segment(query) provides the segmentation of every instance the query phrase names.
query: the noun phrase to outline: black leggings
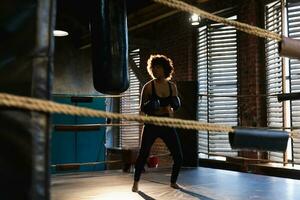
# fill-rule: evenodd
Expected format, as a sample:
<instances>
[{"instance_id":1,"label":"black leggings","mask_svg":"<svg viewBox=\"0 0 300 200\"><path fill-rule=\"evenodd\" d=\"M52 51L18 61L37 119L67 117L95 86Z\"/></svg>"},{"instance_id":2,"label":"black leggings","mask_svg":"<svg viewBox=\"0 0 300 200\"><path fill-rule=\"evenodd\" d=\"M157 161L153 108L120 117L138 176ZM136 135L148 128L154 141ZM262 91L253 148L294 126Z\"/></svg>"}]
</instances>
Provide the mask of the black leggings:
<instances>
[{"instance_id":1,"label":"black leggings","mask_svg":"<svg viewBox=\"0 0 300 200\"><path fill-rule=\"evenodd\" d=\"M170 151L174 161L172 171L171 179L171 183L176 183L177 178L180 170L183 158L182 153L181 147L177 134L176 130L174 128L158 126L149 124L145 124L143 132L142 137L141 149L140 147L139 155L136 161L135 168L134 180L139 181L141 174L147 159L149 155L149 153L154 142L158 137L162 139L167 146Z\"/></svg>"}]
</instances>

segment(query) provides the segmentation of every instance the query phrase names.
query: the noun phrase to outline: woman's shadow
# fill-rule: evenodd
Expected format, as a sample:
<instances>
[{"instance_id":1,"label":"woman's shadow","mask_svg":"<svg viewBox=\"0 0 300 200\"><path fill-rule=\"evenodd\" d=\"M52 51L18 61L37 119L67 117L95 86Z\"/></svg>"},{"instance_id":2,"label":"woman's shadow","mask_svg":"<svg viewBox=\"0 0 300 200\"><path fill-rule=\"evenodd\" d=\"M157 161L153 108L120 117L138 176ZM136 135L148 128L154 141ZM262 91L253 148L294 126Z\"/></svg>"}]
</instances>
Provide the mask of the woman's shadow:
<instances>
[{"instance_id":1,"label":"woman's shadow","mask_svg":"<svg viewBox=\"0 0 300 200\"><path fill-rule=\"evenodd\" d=\"M197 193L190 191L182 188L178 189L182 192L197 198L201 200L217 200Z\"/></svg>"},{"instance_id":2,"label":"woman's shadow","mask_svg":"<svg viewBox=\"0 0 300 200\"><path fill-rule=\"evenodd\" d=\"M155 200L155 199L149 196L143 192L142 191L138 191L138 193L143 199L148 200Z\"/></svg>"},{"instance_id":3,"label":"woman's shadow","mask_svg":"<svg viewBox=\"0 0 300 200\"><path fill-rule=\"evenodd\" d=\"M182 192L197 198L201 200L217 200L197 193L181 188L179 190ZM142 191L138 191L138 193L143 199L148 200L154 200L156 199L149 196L143 192Z\"/></svg>"}]
</instances>

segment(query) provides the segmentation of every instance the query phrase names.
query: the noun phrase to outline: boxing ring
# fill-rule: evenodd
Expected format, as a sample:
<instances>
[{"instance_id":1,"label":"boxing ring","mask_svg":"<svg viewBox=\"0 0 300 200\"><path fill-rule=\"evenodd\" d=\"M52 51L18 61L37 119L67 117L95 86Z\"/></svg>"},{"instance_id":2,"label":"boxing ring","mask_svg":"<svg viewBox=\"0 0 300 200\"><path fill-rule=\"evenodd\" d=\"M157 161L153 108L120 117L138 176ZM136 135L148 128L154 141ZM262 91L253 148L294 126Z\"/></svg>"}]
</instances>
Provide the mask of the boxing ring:
<instances>
[{"instance_id":1,"label":"boxing ring","mask_svg":"<svg viewBox=\"0 0 300 200\"><path fill-rule=\"evenodd\" d=\"M20 13L28 17L20 21L18 10L14 9L6 15L7 19L16 20L20 26L15 26L15 33L11 28L10 20L5 21L4 43L1 53L5 55L3 64L2 89L0 94L1 118L1 133L4 149L1 155L5 164L1 173L2 181L0 199L49 199L49 190L50 168L49 159L50 136L49 131L49 115L55 113L80 116L117 119L126 119L126 120L185 129L227 132L231 135L233 147L240 149L277 150L283 152L286 148L288 138L294 139L300 136L299 130L293 130L289 133L285 131L278 133L272 130L271 139L265 134L269 131L254 129L245 131L226 125L209 124L191 120L172 119L130 115L125 115L63 105L43 100L51 98L51 94L54 46L53 32L55 24L55 1L29 1L20 6ZM116 171L95 172L72 174L58 174L51 176L51 199L198 199L299 199L299 193L300 180L287 179L205 168L191 168L181 170L178 183L183 186L181 190L175 190L169 187L170 170L157 169L148 171L143 176L139 193L132 193L130 189L133 181L133 174ZM108 9L114 6L96 4L92 14L91 33L93 40L93 52L100 52L101 57L96 54L92 58L95 87L97 91L109 94L118 94L124 92L128 87L128 82L126 74L128 70L127 49L127 33L125 9L125 4L121 4L115 1L119 12L112 12L123 14L116 18L121 21L110 21L109 17L98 12L100 5ZM169 0L169 6L180 10L198 14L212 20L236 27L238 30L264 38L274 40L281 43L281 55L293 58L300 58L299 50L300 42L296 40L290 40L279 35L245 24L227 20L207 14L198 9L174 0ZM106 27L99 28L98 24L103 21L118 25L119 30ZM116 44L122 44L119 53L101 50L108 49ZM271 145L262 144L262 139L272 141ZM254 140L253 146L248 146L249 138ZM114 39L110 40L108 36L114 31ZM107 69L111 69L110 73L114 78L106 75ZM273 144L279 133L278 145ZM109 48L101 48L104 43ZM153 0L162 4L162 0ZM14 50L6 54L7 49ZM95 37L104 34L103 38ZM35 24L30 27L26 24ZM32 34L32 29L37 31ZM117 55L117 59L111 55ZM23 71L27 72L24 77ZM125 73L114 73L121 71ZM24 62L24 66L19 64Z\"/></svg>"},{"instance_id":2,"label":"boxing ring","mask_svg":"<svg viewBox=\"0 0 300 200\"><path fill-rule=\"evenodd\" d=\"M77 173L69 174L53 175L51 182L51 200L57 200L63 199L66 200L97 200L95 199L108 200L124 199L137 200L143 199L150 200L168 200L172 199L189 200L199 199L204 200L244 200L249 199L254 200L294 200L299 198L300 194L300 180L289 179L230 171L210 168L199 167L197 168L183 168L179 175L178 182L182 187L179 191L169 187L169 183L170 169L152 169L143 174L141 179L140 190L138 193L131 192L131 188L133 180L133 174L114 170L99 172Z\"/></svg>"}]
</instances>

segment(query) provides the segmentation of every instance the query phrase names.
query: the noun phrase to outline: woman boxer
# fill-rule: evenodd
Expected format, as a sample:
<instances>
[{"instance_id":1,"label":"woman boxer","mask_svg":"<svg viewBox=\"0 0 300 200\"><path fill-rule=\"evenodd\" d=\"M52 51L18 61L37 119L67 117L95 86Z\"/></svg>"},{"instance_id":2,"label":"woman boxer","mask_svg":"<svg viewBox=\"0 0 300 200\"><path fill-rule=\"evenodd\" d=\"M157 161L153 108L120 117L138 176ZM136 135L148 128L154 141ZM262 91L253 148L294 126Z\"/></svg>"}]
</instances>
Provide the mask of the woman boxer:
<instances>
[{"instance_id":1,"label":"woman boxer","mask_svg":"<svg viewBox=\"0 0 300 200\"><path fill-rule=\"evenodd\" d=\"M140 104L141 114L156 116L173 117L173 113L180 107L180 101L178 97L178 92L175 83L168 81L171 79L174 72L173 63L171 59L163 55L151 55L147 62L147 70L152 79L152 80L145 84L141 93L141 102ZM180 187L176 182L181 167L182 159L182 152L180 142L175 128L173 128L162 126L158 126L146 123L143 129L141 146L137 160L135 165L134 182L132 189L133 193L138 191L138 185L143 168L149 155L149 153L154 142L158 137L162 139L170 151L174 162L173 164L170 185L172 188L179 189Z\"/></svg>"}]
</instances>

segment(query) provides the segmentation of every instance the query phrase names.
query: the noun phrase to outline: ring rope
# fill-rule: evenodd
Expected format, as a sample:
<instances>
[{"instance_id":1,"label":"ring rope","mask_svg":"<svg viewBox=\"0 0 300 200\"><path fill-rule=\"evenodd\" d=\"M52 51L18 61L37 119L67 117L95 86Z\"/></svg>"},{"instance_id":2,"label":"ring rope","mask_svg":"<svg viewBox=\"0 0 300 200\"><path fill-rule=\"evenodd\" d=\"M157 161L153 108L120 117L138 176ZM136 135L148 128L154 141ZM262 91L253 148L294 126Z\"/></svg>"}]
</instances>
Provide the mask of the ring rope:
<instances>
[{"instance_id":1,"label":"ring rope","mask_svg":"<svg viewBox=\"0 0 300 200\"><path fill-rule=\"evenodd\" d=\"M20 96L4 93L0 93L0 106L11 107L29 110L50 113L57 113L69 115L73 115L91 117L97 117L117 119L124 119L130 121L136 121L144 123L149 123L154 124L160 126L165 126L178 128L199 130L220 131L224 131L229 132L233 131L233 128L227 125L214 124L210 124L193 120L188 120L178 119L165 117L143 116L144 115L125 114L115 113L97 110L69 105L57 103L51 101Z\"/></svg>"},{"instance_id":2,"label":"ring rope","mask_svg":"<svg viewBox=\"0 0 300 200\"><path fill-rule=\"evenodd\" d=\"M58 103L47 100L38 99L29 97L20 96L4 93L0 93L0 106L6 107L23 109L33 111L71 115L90 117L120 119L124 119L130 121L135 121L143 123L148 123L160 126L164 126L177 128L199 130L203 130L221 132L233 132L234 128L228 125L220 124L215 124L193 120L186 120L175 118L148 116L129 114L123 114L97 110ZM300 133L300 130L294 130L290 132L290 137L299 137Z\"/></svg>"},{"instance_id":3,"label":"ring rope","mask_svg":"<svg viewBox=\"0 0 300 200\"><path fill-rule=\"evenodd\" d=\"M140 96L139 94L126 94L122 93L124 94L114 95L99 95L83 94L78 95L64 94L52 94L53 97L76 97L74 98L79 97L84 97L99 98L120 98L125 97Z\"/></svg>"},{"instance_id":4,"label":"ring rope","mask_svg":"<svg viewBox=\"0 0 300 200\"><path fill-rule=\"evenodd\" d=\"M277 97L277 96L282 94L283 93L277 94L248 94L232 95L222 95L218 94L218 95L211 94L207 94L201 93L203 94L198 94L197 96L201 97L205 96L203 97L221 97L236 98L234 97L239 98L255 97L267 97L265 98Z\"/></svg>"},{"instance_id":5,"label":"ring rope","mask_svg":"<svg viewBox=\"0 0 300 200\"><path fill-rule=\"evenodd\" d=\"M138 126L143 124L139 123L98 123L96 124L55 124L53 125L54 129L56 127L63 127L63 128L73 127L77 128L76 127L82 128L81 127L83 128L88 127L103 127L118 126L118 127L121 126Z\"/></svg>"},{"instance_id":6,"label":"ring rope","mask_svg":"<svg viewBox=\"0 0 300 200\"><path fill-rule=\"evenodd\" d=\"M218 16L205 11L181 1L175 0L152 0L155 2L166 5L166 6L177 9L183 11L188 12L192 14L196 14L204 18L210 19L210 20L221 23L231 26L233 26L238 30L263 38L275 40L279 42L283 39L281 35L261 28L244 23L232 20L229 20L225 18L221 17Z\"/></svg>"},{"instance_id":7,"label":"ring rope","mask_svg":"<svg viewBox=\"0 0 300 200\"><path fill-rule=\"evenodd\" d=\"M267 159L262 159L250 158L239 156L231 156L223 154L209 153L206 155L213 156L220 156L228 158L237 159L241 159L247 161L251 161L266 162L264 163L269 162L273 163L286 164L291 164L290 162L280 161L273 160Z\"/></svg>"},{"instance_id":8,"label":"ring rope","mask_svg":"<svg viewBox=\"0 0 300 200\"><path fill-rule=\"evenodd\" d=\"M124 162L121 160L112 160L110 161L103 161L93 162L77 163L70 163L58 164L54 164L50 166L53 167L58 167L67 166L65 167L70 166L78 165L83 166L88 166L92 165L103 164L115 163Z\"/></svg>"}]
</instances>

